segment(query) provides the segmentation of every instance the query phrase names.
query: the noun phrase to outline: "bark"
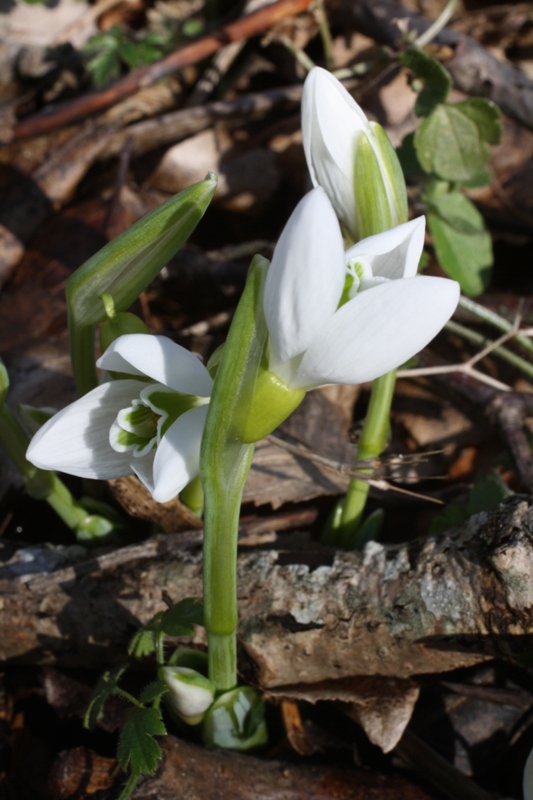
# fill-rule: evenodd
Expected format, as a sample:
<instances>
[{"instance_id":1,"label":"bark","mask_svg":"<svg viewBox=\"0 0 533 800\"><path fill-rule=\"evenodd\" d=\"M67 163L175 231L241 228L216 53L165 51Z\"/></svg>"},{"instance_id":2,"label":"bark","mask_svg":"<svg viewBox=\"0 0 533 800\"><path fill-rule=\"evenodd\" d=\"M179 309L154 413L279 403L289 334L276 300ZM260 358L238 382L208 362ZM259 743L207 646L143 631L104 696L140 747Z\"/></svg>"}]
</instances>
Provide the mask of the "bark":
<instances>
[{"instance_id":1,"label":"bark","mask_svg":"<svg viewBox=\"0 0 533 800\"><path fill-rule=\"evenodd\" d=\"M273 537L269 532L261 548L261 535L247 538L254 546L243 547L239 556L239 586L241 666L246 667L245 653L264 688L374 674L404 678L471 665L495 655L512 655L528 649L533 628L533 552L531 503L517 496L491 515L477 514L465 526L439 538L430 538L392 547L370 542L362 553L335 552L319 547L300 535L278 536L277 549L264 549ZM124 658L124 647L136 628L164 607L165 592L174 600L201 595L201 531L157 536L143 543L94 556L79 547L29 547L18 551L9 542L1 545L0 585L3 613L0 620L0 657L5 660L103 667Z\"/></svg>"},{"instance_id":2,"label":"bark","mask_svg":"<svg viewBox=\"0 0 533 800\"><path fill-rule=\"evenodd\" d=\"M211 751L169 736L160 741L164 757L155 775L141 782L133 795L134 800L199 800L298 800L329 800L334 797L338 800L429 800L429 795L417 786L404 778L392 777L388 778L363 770L315 765L311 766L270 760L218 750ZM94 791L115 786L117 794L125 779L116 780L116 761L99 756L84 747L62 753L53 770L50 783L53 800L66 800L73 797L92 797L93 793L87 790L88 784Z\"/></svg>"},{"instance_id":3,"label":"bark","mask_svg":"<svg viewBox=\"0 0 533 800\"><path fill-rule=\"evenodd\" d=\"M451 48L452 56L444 62L458 88L468 94L484 96L494 101L503 112L527 127L533 130L533 81L510 64L499 60L469 36L444 28L435 39L435 43ZM408 21L409 30L419 35L430 26L431 21L421 17L392 0L359 0L355 3L344 3L341 10L343 24L362 33L380 43L397 49L402 46L405 34L402 22Z\"/></svg>"}]
</instances>

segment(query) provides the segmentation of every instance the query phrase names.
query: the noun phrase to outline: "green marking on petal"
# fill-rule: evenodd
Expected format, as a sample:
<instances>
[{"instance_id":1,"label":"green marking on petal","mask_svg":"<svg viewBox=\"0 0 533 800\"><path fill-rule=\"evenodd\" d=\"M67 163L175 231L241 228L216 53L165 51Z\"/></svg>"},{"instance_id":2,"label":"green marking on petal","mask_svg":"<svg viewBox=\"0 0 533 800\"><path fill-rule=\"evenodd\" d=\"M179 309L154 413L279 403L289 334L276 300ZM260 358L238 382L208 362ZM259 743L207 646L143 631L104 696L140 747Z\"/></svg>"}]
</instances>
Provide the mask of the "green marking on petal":
<instances>
[{"instance_id":1,"label":"green marking on petal","mask_svg":"<svg viewBox=\"0 0 533 800\"><path fill-rule=\"evenodd\" d=\"M354 288L355 278L354 274L350 271L347 271L343 291L339 303L338 308L342 307L343 305L351 299L352 295L352 289Z\"/></svg>"},{"instance_id":2,"label":"green marking on petal","mask_svg":"<svg viewBox=\"0 0 533 800\"><path fill-rule=\"evenodd\" d=\"M191 409L209 402L209 398L205 398L178 392L162 385L156 385L145 388L141 392L141 400L145 403L160 417L158 425L158 434L159 440L179 417Z\"/></svg>"},{"instance_id":3,"label":"green marking on petal","mask_svg":"<svg viewBox=\"0 0 533 800\"><path fill-rule=\"evenodd\" d=\"M117 417L117 422L123 430L133 433L142 438L151 438L156 434L157 426L157 417L152 409L142 403L138 400L134 400L132 407L121 410Z\"/></svg>"}]
</instances>

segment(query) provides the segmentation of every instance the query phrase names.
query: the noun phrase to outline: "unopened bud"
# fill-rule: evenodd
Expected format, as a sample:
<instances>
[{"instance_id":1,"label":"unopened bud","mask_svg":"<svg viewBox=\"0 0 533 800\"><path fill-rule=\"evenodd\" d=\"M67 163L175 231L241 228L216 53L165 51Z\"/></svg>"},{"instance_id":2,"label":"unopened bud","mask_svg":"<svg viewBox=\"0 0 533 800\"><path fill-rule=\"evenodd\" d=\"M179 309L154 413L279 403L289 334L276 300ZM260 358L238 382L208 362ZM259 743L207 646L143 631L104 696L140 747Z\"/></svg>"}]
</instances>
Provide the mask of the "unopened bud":
<instances>
[{"instance_id":1,"label":"unopened bud","mask_svg":"<svg viewBox=\"0 0 533 800\"><path fill-rule=\"evenodd\" d=\"M195 670L185 667L172 667L168 666L160 668L158 675L160 680L165 683L169 690L165 697L173 712L181 719L190 725L197 725L202 721L207 711L213 703L215 695L215 686L209 679Z\"/></svg>"}]
</instances>

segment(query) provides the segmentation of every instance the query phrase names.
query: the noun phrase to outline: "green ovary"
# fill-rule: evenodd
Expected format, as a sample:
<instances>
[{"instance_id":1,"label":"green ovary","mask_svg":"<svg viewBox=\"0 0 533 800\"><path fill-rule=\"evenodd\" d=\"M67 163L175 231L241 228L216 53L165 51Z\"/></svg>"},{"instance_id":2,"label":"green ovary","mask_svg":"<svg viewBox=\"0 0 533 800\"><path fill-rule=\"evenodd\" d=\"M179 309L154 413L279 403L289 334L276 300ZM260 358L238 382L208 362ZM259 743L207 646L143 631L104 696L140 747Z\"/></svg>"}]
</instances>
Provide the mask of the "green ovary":
<instances>
[{"instance_id":1,"label":"green ovary","mask_svg":"<svg viewBox=\"0 0 533 800\"><path fill-rule=\"evenodd\" d=\"M238 433L243 442L248 443L256 442L273 432L298 406L302 401L306 393L305 390L291 389L273 373L263 368L259 371L251 399L248 414L241 429Z\"/></svg>"}]
</instances>

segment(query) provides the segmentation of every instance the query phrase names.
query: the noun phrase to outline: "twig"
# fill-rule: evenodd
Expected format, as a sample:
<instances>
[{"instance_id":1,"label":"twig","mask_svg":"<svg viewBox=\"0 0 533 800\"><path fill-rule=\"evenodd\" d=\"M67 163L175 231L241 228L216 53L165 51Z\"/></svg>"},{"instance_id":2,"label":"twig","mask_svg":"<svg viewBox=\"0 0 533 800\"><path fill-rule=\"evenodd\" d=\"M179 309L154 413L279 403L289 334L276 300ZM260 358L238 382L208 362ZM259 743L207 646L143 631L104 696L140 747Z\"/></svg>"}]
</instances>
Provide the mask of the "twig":
<instances>
[{"instance_id":1,"label":"twig","mask_svg":"<svg viewBox=\"0 0 533 800\"><path fill-rule=\"evenodd\" d=\"M431 42L445 27L448 22L452 17L456 9L458 0L448 0L448 1L438 18L434 21L426 31L415 39L414 44L417 47L422 49Z\"/></svg>"},{"instance_id":2,"label":"twig","mask_svg":"<svg viewBox=\"0 0 533 800\"><path fill-rule=\"evenodd\" d=\"M530 378L533 378L533 364L515 353L504 347L494 347L492 351L494 355L498 357L519 369ZM476 345L485 347L490 344L491 340L476 331L474 331L469 328L454 321L449 321L444 328L460 336ZM522 332L527 331L530 329L522 329Z\"/></svg>"},{"instance_id":3,"label":"twig","mask_svg":"<svg viewBox=\"0 0 533 800\"><path fill-rule=\"evenodd\" d=\"M520 323L521 319L520 312L518 312L512 327L495 341L491 342L478 353L473 356L465 362L460 364L418 368L398 371L398 376L403 378L446 374L456 372L464 373L502 392L512 392L511 387L479 371L474 369L474 365L492 352L497 350L505 342L515 337L520 329Z\"/></svg>"},{"instance_id":4,"label":"twig","mask_svg":"<svg viewBox=\"0 0 533 800\"><path fill-rule=\"evenodd\" d=\"M471 299L461 295L459 302L459 306L485 322L489 323L497 329L506 332L514 330L514 324L505 319L495 312L478 303ZM533 342L524 335L518 334L513 334L516 340L524 349L533 354ZM522 315L523 300L521 298L514 316L518 313Z\"/></svg>"},{"instance_id":5,"label":"twig","mask_svg":"<svg viewBox=\"0 0 533 800\"><path fill-rule=\"evenodd\" d=\"M302 12L310 5L311 0L280 0L256 12L224 26L214 33L171 54L160 61L138 68L121 80L107 88L56 106L53 110L47 109L42 113L24 120L14 127L13 138L18 139L39 135L87 116L103 110L161 79L175 73L184 67L198 62L213 54L226 44L255 36L285 17Z\"/></svg>"}]
</instances>

